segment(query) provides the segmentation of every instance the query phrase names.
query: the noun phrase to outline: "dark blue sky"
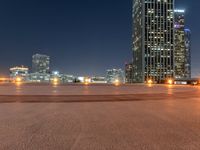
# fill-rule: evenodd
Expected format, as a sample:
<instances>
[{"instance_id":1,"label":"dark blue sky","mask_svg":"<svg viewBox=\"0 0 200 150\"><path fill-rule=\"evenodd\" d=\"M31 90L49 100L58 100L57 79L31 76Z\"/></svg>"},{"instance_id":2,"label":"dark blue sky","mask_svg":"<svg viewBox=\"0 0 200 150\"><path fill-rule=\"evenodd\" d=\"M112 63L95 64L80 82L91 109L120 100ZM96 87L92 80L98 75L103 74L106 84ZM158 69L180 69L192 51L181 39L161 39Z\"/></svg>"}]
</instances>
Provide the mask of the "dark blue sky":
<instances>
[{"instance_id":1,"label":"dark blue sky","mask_svg":"<svg viewBox=\"0 0 200 150\"><path fill-rule=\"evenodd\" d=\"M0 0L0 49L1 53L0 58L0 71L2 75L8 73L8 68L17 65L25 65L31 67L31 55L37 53L43 53L51 56L51 70L59 70L66 73L77 75L104 75L106 69L115 67L116 68L124 68L124 63L131 60L132 52L131 53L132 9L132 0L102 0L98 1L92 0L9 0ZM186 23L192 32L192 55L193 75L197 76L200 75L200 63L199 59L200 53L199 49L200 43L199 39L200 31L200 22L197 15L200 14L200 1L195 0L176 0L177 6L179 8L186 8Z\"/></svg>"}]
</instances>

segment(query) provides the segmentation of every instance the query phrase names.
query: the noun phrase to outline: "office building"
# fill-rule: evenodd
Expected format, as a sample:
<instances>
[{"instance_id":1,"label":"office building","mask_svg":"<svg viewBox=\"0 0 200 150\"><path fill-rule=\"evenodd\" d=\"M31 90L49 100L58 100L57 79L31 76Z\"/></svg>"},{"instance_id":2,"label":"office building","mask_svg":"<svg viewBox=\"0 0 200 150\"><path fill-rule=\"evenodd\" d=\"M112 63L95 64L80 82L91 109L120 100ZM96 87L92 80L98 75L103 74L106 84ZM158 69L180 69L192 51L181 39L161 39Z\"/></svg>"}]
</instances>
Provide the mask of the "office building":
<instances>
[{"instance_id":1,"label":"office building","mask_svg":"<svg viewBox=\"0 0 200 150\"><path fill-rule=\"evenodd\" d=\"M61 81L60 79L61 83L73 83L75 81L75 77L72 75L65 74L61 74Z\"/></svg>"},{"instance_id":2,"label":"office building","mask_svg":"<svg viewBox=\"0 0 200 150\"><path fill-rule=\"evenodd\" d=\"M126 64L125 65L125 83L133 83L133 63L128 63Z\"/></svg>"},{"instance_id":3,"label":"office building","mask_svg":"<svg viewBox=\"0 0 200 150\"><path fill-rule=\"evenodd\" d=\"M168 79L174 78L174 0L133 0L133 35L132 33L133 39L133 56L134 66L133 81L136 82L142 82L140 83L146 82L151 79L155 83L159 83Z\"/></svg>"},{"instance_id":4,"label":"office building","mask_svg":"<svg viewBox=\"0 0 200 150\"><path fill-rule=\"evenodd\" d=\"M46 55L36 54L32 56L32 72L34 73L49 74L50 72L50 57Z\"/></svg>"},{"instance_id":5,"label":"office building","mask_svg":"<svg viewBox=\"0 0 200 150\"><path fill-rule=\"evenodd\" d=\"M185 10L176 10L178 9L174 10L175 22L174 26L175 30L175 49L174 53L175 59L175 78L178 79L187 79L191 78L191 65L190 42L191 33L189 29L185 29Z\"/></svg>"},{"instance_id":6,"label":"office building","mask_svg":"<svg viewBox=\"0 0 200 150\"><path fill-rule=\"evenodd\" d=\"M49 83L51 78L50 75L50 74L45 73L41 73L35 72L37 73L30 73L29 76L28 80L29 82L33 82L36 83L34 82L43 83Z\"/></svg>"},{"instance_id":7,"label":"office building","mask_svg":"<svg viewBox=\"0 0 200 150\"><path fill-rule=\"evenodd\" d=\"M28 67L20 66L21 67L15 66L17 67L10 68L10 78L15 80L15 79L19 77L22 79L20 80L26 81L28 77L29 69Z\"/></svg>"},{"instance_id":8,"label":"office building","mask_svg":"<svg viewBox=\"0 0 200 150\"><path fill-rule=\"evenodd\" d=\"M62 84L69 83L73 83L75 79L76 78L72 75L71 75L60 73L57 71L53 71L51 74L51 81L54 81L56 79L58 81L60 81L58 82Z\"/></svg>"},{"instance_id":9,"label":"office building","mask_svg":"<svg viewBox=\"0 0 200 150\"><path fill-rule=\"evenodd\" d=\"M106 78L108 84L109 83L113 83L117 82L124 83L124 73L122 69L111 69L107 70Z\"/></svg>"},{"instance_id":10,"label":"office building","mask_svg":"<svg viewBox=\"0 0 200 150\"><path fill-rule=\"evenodd\" d=\"M185 49L186 47L185 54L185 77L186 79L190 79L191 77L191 31L189 29L185 29Z\"/></svg>"},{"instance_id":11,"label":"office building","mask_svg":"<svg viewBox=\"0 0 200 150\"><path fill-rule=\"evenodd\" d=\"M185 39L185 11L183 10L174 10L175 22L174 26L175 30L175 49L174 53L175 59L175 77L176 79L180 79L185 77L185 63L186 57L185 52L186 54Z\"/></svg>"}]
</instances>

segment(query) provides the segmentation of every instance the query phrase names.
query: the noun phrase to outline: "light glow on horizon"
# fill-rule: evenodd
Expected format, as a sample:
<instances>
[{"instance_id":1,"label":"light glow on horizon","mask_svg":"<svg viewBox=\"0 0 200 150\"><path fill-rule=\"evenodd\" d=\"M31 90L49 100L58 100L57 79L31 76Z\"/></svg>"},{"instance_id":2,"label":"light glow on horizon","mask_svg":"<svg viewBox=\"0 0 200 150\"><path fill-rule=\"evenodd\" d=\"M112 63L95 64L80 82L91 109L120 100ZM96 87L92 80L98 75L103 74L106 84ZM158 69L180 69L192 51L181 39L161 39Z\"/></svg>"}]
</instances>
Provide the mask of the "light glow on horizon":
<instances>
[{"instance_id":1,"label":"light glow on horizon","mask_svg":"<svg viewBox=\"0 0 200 150\"><path fill-rule=\"evenodd\" d=\"M148 81L148 84L152 84L153 82L150 78Z\"/></svg>"},{"instance_id":2,"label":"light glow on horizon","mask_svg":"<svg viewBox=\"0 0 200 150\"><path fill-rule=\"evenodd\" d=\"M172 85L173 84L173 80L171 79L169 79L168 82L169 85Z\"/></svg>"},{"instance_id":3,"label":"light glow on horizon","mask_svg":"<svg viewBox=\"0 0 200 150\"><path fill-rule=\"evenodd\" d=\"M22 82L22 79L19 77L18 77L14 80L19 83L20 82Z\"/></svg>"}]
</instances>

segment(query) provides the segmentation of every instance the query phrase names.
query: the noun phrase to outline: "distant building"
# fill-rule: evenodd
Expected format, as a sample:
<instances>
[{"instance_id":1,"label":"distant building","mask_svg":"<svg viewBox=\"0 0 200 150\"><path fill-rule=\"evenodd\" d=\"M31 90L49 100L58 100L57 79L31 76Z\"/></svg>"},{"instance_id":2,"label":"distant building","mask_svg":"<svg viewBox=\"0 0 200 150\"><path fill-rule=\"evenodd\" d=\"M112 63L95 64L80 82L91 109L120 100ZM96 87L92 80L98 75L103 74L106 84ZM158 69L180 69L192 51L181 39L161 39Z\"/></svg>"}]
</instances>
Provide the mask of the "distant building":
<instances>
[{"instance_id":1,"label":"distant building","mask_svg":"<svg viewBox=\"0 0 200 150\"><path fill-rule=\"evenodd\" d=\"M50 82L52 82L55 83L53 82L60 83L61 81L61 75L59 71L52 71L50 75Z\"/></svg>"},{"instance_id":2,"label":"distant building","mask_svg":"<svg viewBox=\"0 0 200 150\"><path fill-rule=\"evenodd\" d=\"M49 83L50 81L50 74L44 73L39 73L35 72L37 73L30 73L29 75L29 79L28 77L30 83L31 82L38 82L41 83L39 82L45 83Z\"/></svg>"},{"instance_id":3,"label":"distant building","mask_svg":"<svg viewBox=\"0 0 200 150\"><path fill-rule=\"evenodd\" d=\"M125 64L125 83L133 83L133 70L134 72L133 67L133 63L129 63Z\"/></svg>"},{"instance_id":4,"label":"distant building","mask_svg":"<svg viewBox=\"0 0 200 150\"><path fill-rule=\"evenodd\" d=\"M73 75L63 74L57 71L53 71L51 74L51 81L53 81L55 79L59 81L59 83L63 84L68 83L73 83L75 79L75 77Z\"/></svg>"},{"instance_id":5,"label":"distant building","mask_svg":"<svg viewBox=\"0 0 200 150\"><path fill-rule=\"evenodd\" d=\"M188 84L193 85L200 85L200 82L198 78L191 78L189 79L176 79L174 80L174 84L179 85L184 85Z\"/></svg>"},{"instance_id":6,"label":"distant building","mask_svg":"<svg viewBox=\"0 0 200 150\"><path fill-rule=\"evenodd\" d=\"M106 78L104 77L92 77L91 79L91 83L101 83L102 84L107 83Z\"/></svg>"},{"instance_id":7,"label":"distant building","mask_svg":"<svg viewBox=\"0 0 200 150\"><path fill-rule=\"evenodd\" d=\"M61 83L73 83L75 81L75 77L72 75L65 74L61 74L61 75L60 79Z\"/></svg>"},{"instance_id":8,"label":"distant building","mask_svg":"<svg viewBox=\"0 0 200 150\"><path fill-rule=\"evenodd\" d=\"M33 73L48 74L50 73L50 57L46 55L36 54L32 56L32 71Z\"/></svg>"},{"instance_id":9,"label":"distant building","mask_svg":"<svg viewBox=\"0 0 200 150\"><path fill-rule=\"evenodd\" d=\"M29 68L28 67L20 66L21 67L15 66L17 67L10 68L10 77L13 79L17 78L18 77L19 77L23 80L27 80L28 78Z\"/></svg>"},{"instance_id":10,"label":"distant building","mask_svg":"<svg viewBox=\"0 0 200 150\"><path fill-rule=\"evenodd\" d=\"M124 83L124 73L122 69L111 69L107 70L106 78L107 82L108 83L115 83L117 81L123 83Z\"/></svg>"},{"instance_id":11,"label":"distant building","mask_svg":"<svg viewBox=\"0 0 200 150\"><path fill-rule=\"evenodd\" d=\"M76 78L76 82L84 83L85 77L80 76Z\"/></svg>"},{"instance_id":12,"label":"distant building","mask_svg":"<svg viewBox=\"0 0 200 150\"><path fill-rule=\"evenodd\" d=\"M175 20L174 26L175 30L175 48L174 52L175 62L175 78L178 79L187 79L191 78L191 60L190 55L191 57L190 50L190 37L191 35L190 30L186 29L185 28L185 11L183 10L174 10L174 15L175 17L174 22Z\"/></svg>"}]
</instances>

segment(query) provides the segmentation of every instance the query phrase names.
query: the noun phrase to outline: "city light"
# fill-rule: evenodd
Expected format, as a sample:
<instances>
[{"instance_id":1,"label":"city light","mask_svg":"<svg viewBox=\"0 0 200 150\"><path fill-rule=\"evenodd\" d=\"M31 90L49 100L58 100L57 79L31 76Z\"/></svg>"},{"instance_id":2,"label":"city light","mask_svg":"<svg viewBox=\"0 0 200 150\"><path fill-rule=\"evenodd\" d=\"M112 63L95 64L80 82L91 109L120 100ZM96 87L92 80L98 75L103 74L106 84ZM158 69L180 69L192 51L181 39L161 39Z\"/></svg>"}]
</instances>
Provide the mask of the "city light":
<instances>
[{"instance_id":1,"label":"city light","mask_svg":"<svg viewBox=\"0 0 200 150\"><path fill-rule=\"evenodd\" d=\"M153 82L150 78L148 81L148 84L152 84Z\"/></svg>"},{"instance_id":2,"label":"city light","mask_svg":"<svg viewBox=\"0 0 200 150\"><path fill-rule=\"evenodd\" d=\"M169 85L172 85L173 84L173 80L171 79L169 79L168 82Z\"/></svg>"},{"instance_id":3,"label":"city light","mask_svg":"<svg viewBox=\"0 0 200 150\"><path fill-rule=\"evenodd\" d=\"M15 85L17 86L21 86L22 82L22 78L20 77L16 77L14 81Z\"/></svg>"},{"instance_id":4,"label":"city light","mask_svg":"<svg viewBox=\"0 0 200 150\"><path fill-rule=\"evenodd\" d=\"M54 83L58 82L58 80L59 79L55 78L53 80Z\"/></svg>"},{"instance_id":5,"label":"city light","mask_svg":"<svg viewBox=\"0 0 200 150\"><path fill-rule=\"evenodd\" d=\"M89 78L85 78L84 80L84 84L87 85L91 82L91 79Z\"/></svg>"},{"instance_id":6,"label":"city light","mask_svg":"<svg viewBox=\"0 0 200 150\"><path fill-rule=\"evenodd\" d=\"M60 72L56 71L51 72L54 74L52 75L59 75L59 73Z\"/></svg>"},{"instance_id":7,"label":"city light","mask_svg":"<svg viewBox=\"0 0 200 150\"><path fill-rule=\"evenodd\" d=\"M183 13L186 11L182 9L183 10L179 9L175 9L174 12Z\"/></svg>"},{"instance_id":8,"label":"city light","mask_svg":"<svg viewBox=\"0 0 200 150\"><path fill-rule=\"evenodd\" d=\"M22 79L19 77L17 77L15 80L15 82L19 82L17 83L22 82Z\"/></svg>"},{"instance_id":9,"label":"city light","mask_svg":"<svg viewBox=\"0 0 200 150\"><path fill-rule=\"evenodd\" d=\"M114 82L115 87L116 86L119 86L120 84L119 78L118 80L117 78Z\"/></svg>"},{"instance_id":10,"label":"city light","mask_svg":"<svg viewBox=\"0 0 200 150\"><path fill-rule=\"evenodd\" d=\"M89 85L89 83L87 82L83 83L86 85Z\"/></svg>"},{"instance_id":11,"label":"city light","mask_svg":"<svg viewBox=\"0 0 200 150\"><path fill-rule=\"evenodd\" d=\"M5 78L0 78L0 81L5 81L7 79Z\"/></svg>"},{"instance_id":12,"label":"city light","mask_svg":"<svg viewBox=\"0 0 200 150\"><path fill-rule=\"evenodd\" d=\"M53 84L56 85L59 83L59 79L57 78L53 78Z\"/></svg>"}]
</instances>

